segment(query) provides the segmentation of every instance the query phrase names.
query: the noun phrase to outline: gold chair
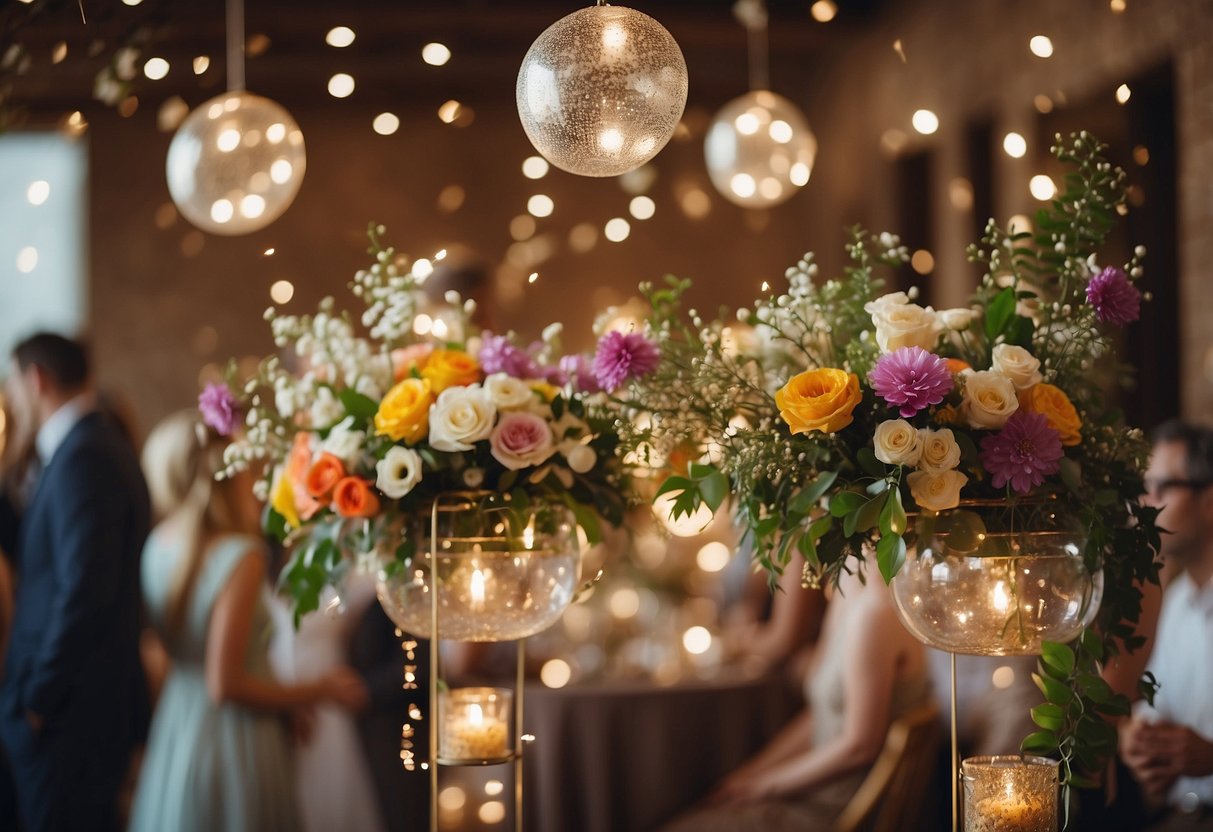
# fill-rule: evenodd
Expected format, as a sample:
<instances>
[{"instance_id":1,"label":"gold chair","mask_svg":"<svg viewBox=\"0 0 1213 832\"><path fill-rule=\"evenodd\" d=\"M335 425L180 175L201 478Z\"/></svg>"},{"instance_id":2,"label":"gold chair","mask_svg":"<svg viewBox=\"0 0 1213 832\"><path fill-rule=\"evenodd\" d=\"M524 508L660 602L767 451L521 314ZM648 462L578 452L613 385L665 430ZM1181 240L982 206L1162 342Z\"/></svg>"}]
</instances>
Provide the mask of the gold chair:
<instances>
[{"instance_id":1,"label":"gold chair","mask_svg":"<svg viewBox=\"0 0 1213 832\"><path fill-rule=\"evenodd\" d=\"M883 749L866 778L835 824L835 832L903 832L914 827L922 811L927 790L936 765L936 756L941 736L937 709L932 705L926 705L908 713L891 724Z\"/></svg>"}]
</instances>

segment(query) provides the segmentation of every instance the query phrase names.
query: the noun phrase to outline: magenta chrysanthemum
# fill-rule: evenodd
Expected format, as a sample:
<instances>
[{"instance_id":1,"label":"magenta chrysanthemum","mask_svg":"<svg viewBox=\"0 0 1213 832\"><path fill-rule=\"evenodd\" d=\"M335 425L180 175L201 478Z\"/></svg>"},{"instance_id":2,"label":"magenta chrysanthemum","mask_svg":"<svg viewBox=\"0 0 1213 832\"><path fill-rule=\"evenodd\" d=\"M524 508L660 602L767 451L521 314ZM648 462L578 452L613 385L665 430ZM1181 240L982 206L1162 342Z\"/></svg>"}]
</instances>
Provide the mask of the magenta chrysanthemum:
<instances>
[{"instance_id":1,"label":"magenta chrysanthemum","mask_svg":"<svg viewBox=\"0 0 1213 832\"><path fill-rule=\"evenodd\" d=\"M198 407L204 423L212 428L221 436L230 436L241 419L238 400L226 384L212 384L207 385L199 396Z\"/></svg>"},{"instance_id":2,"label":"magenta chrysanthemum","mask_svg":"<svg viewBox=\"0 0 1213 832\"><path fill-rule=\"evenodd\" d=\"M660 358L660 352L657 346L639 333L624 334L616 331L607 332L599 341L593 361L593 373L599 385L607 392L614 391L629 379L645 375L657 368Z\"/></svg>"},{"instance_id":3,"label":"magenta chrysanthemum","mask_svg":"<svg viewBox=\"0 0 1213 832\"><path fill-rule=\"evenodd\" d=\"M1043 414L1029 413L1020 409L1009 418L999 433L988 436L982 440L980 458L985 470L991 474L993 487L1000 488L1010 481L1012 489L1019 494L1026 494L1033 488L1043 483L1046 477L1058 473L1064 452L1058 431L1051 427Z\"/></svg>"},{"instance_id":4,"label":"magenta chrysanthemum","mask_svg":"<svg viewBox=\"0 0 1213 832\"><path fill-rule=\"evenodd\" d=\"M1137 320L1140 314L1141 294L1120 268L1106 267L1088 283L1086 290L1087 299L1094 309L1099 320L1117 326L1123 326Z\"/></svg>"},{"instance_id":5,"label":"magenta chrysanthemum","mask_svg":"<svg viewBox=\"0 0 1213 832\"><path fill-rule=\"evenodd\" d=\"M600 392L600 387L594 375L591 358L581 354L574 354L561 357L558 364L559 376L551 381L558 384L571 383L578 392L589 394Z\"/></svg>"},{"instance_id":6,"label":"magenta chrysanthemum","mask_svg":"<svg viewBox=\"0 0 1213 832\"><path fill-rule=\"evenodd\" d=\"M900 417L910 418L926 407L941 403L953 386L953 379L945 360L917 346L900 348L881 357L869 375L868 380L874 391L892 407L898 408Z\"/></svg>"}]
</instances>

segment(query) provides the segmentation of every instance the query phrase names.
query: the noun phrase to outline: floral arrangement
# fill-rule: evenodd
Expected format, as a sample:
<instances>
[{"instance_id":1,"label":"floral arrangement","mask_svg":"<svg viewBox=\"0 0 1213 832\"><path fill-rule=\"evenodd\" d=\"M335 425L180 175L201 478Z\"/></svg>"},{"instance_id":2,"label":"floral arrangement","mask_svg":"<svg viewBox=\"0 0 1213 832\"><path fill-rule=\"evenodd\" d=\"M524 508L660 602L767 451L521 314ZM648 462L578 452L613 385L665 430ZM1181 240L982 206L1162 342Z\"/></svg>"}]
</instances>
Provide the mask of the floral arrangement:
<instances>
[{"instance_id":1,"label":"floral arrangement","mask_svg":"<svg viewBox=\"0 0 1213 832\"><path fill-rule=\"evenodd\" d=\"M624 468L617 450L616 415L606 393L655 368L660 357L655 344L637 334L605 333L594 356L559 353L560 324L547 327L542 340L522 348L511 334L470 335L475 303L449 291L442 309L431 309L422 286L429 271L406 268L394 249L382 243L383 227L370 226L372 265L356 275L350 289L366 305L359 321L369 335L360 335L352 315L338 311L332 298L324 299L315 315L282 315L273 307L265 313L277 345L286 355L263 359L255 376L242 385L214 384L204 390L198 402L204 421L223 435L235 436L225 452L225 476L248 468L264 473L255 486L257 496L265 502L264 530L287 544L292 554L280 582L294 599L296 617L317 608L323 588L339 582L350 565L350 552L401 565L413 556L414 544L402 530L406 516L428 515L432 500L448 491L475 491L488 503L526 504L542 499L567 505L591 543L599 539L599 518L618 524L627 501Z\"/></svg>"},{"instance_id":2,"label":"floral arrangement","mask_svg":"<svg viewBox=\"0 0 1213 832\"><path fill-rule=\"evenodd\" d=\"M843 571L861 570L869 548L886 582L897 575L913 542L914 515L932 518L969 500L992 500L1066 515L1086 531L1086 564L1104 570L1105 595L1096 626L1073 646L1046 643L1039 685L1049 701L1032 712L1042 730L1025 740L1025 750L1060 753L1069 782L1080 783L1115 746L1115 732L1100 715L1127 713L1128 700L1114 694L1099 676L1100 662L1115 651L1134 648L1143 582L1157 582L1155 510L1141 505L1142 471L1150 448L1139 430L1126 430L1105 404L1097 368L1113 354L1115 331L1139 317L1142 248L1123 266L1100 264L1096 255L1123 203L1124 173L1103 161L1100 143L1085 132L1057 142L1052 153L1072 168L1058 197L1036 216L1034 232L1001 228L992 221L968 255L985 270L969 306L939 311L916 303L916 291L884 293L878 269L904 264L908 254L895 236L854 230L847 248L851 260L842 277L820 283L812 253L787 271L789 290L714 321L680 307L688 282L668 277L665 286L642 286L653 310L647 327L662 352L657 371L631 383L617 396L628 416L624 447L654 467L690 457L689 466L671 469L658 493L672 496L675 516L721 507L727 497L761 567L778 576L798 551L805 558L804 583L835 582Z\"/></svg>"}]
</instances>

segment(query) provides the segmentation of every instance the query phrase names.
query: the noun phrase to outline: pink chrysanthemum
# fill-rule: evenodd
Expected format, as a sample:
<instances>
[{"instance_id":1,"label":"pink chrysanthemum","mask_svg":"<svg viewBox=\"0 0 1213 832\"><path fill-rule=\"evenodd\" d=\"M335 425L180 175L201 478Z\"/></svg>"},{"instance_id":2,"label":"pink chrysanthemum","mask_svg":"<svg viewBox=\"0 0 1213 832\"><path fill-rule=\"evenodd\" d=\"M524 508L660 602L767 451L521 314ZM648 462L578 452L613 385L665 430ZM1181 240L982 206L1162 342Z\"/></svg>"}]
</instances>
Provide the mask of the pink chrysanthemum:
<instances>
[{"instance_id":1,"label":"pink chrysanthemum","mask_svg":"<svg viewBox=\"0 0 1213 832\"><path fill-rule=\"evenodd\" d=\"M1043 483L1046 477L1058 473L1064 452L1058 431L1050 426L1045 415L1019 410L1009 418L999 433L988 436L982 440L980 458L985 470L991 474L993 487L1000 488L1010 481L1012 489L1019 494L1026 494L1033 488Z\"/></svg>"},{"instance_id":2,"label":"pink chrysanthemum","mask_svg":"<svg viewBox=\"0 0 1213 832\"><path fill-rule=\"evenodd\" d=\"M478 357L481 367L486 374L505 373L513 378L526 379L539 377L541 370L528 352L514 345L507 336L493 335L486 332L482 340L482 344Z\"/></svg>"},{"instance_id":3,"label":"pink chrysanthemum","mask_svg":"<svg viewBox=\"0 0 1213 832\"><path fill-rule=\"evenodd\" d=\"M1117 326L1123 326L1137 320L1140 314L1141 294L1129 280L1122 269L1107 266L1087 284L1086 293L1087 299L1094 309L1099 320Z\"/></svg>"},{"instance_id":4,"label":"pink chrysanthemum","mask_svg":"<svg viewBox=\"0 0 1213 832\"><path fill-rule=\"evenodd\" d=\"M629 379L646 375L657 368L660 358L660 352L657 346L639 333L624 334L615 330L607 333L599 340L593 362L593 373L602 389L608 392L614 391Z\"/></svg>"},{"instance_id":5,"label":"pink chrysanthemum","mask_svg":"<svg viewBox=\"0 0 1213 832\"><path fill-rule=\"evenodd\" d=\"M913 417L921 410L941 402L953 387L953 378L945 360L917 346L900 348L881 357L867 378L873 390L891 406L899 409L899 415L905 418Z\"/></svg>"},{"instance_id":6,"label":"pink chrysanthemum","mask_svg":"<svg viewBox=\"0 0 1213 832\"><path fill-rule=\"evenodd\" d=\"M211 383L207 385L199 396L198 407L201 414L203 423L211 427L221 436L229 436L240 422L241 416L238 400L227 385Z\"/></svg>"}]
</instances>

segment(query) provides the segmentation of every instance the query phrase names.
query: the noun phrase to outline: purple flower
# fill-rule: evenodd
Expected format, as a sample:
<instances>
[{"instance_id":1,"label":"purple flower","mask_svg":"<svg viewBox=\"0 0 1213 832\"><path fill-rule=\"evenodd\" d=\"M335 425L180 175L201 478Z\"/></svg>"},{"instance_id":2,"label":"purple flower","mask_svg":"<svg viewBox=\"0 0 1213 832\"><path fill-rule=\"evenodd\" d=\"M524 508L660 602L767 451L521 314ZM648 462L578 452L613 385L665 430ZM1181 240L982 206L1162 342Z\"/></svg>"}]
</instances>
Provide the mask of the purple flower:
<instances>
[{"instance_id":1,"label":"purple flower","mask_svg":"<svg viewBox=\"0 0 1213 832\"><path fill-rule=\"evenodd\" d=\"M229 436L239 423L241 416L238 400L226 384L212 384L207 385L199 396L198 405L204 423L212 428L221 436Z\"/></svg>"},{"instance_id":2,"label":"purple flower","mask_svg":"<svg viewBox=\"0 0 1213 832\"><path fill-rule=\"evenodd\" d=\"M615 330L607 333L599 340L593 362L593 373L599 385L607 392L612 392L629 379L645 375L656 369L660 359L660 352L657 346L639 333L624 334Z\"/></svg>"},{"instance_id":3,"label":"purple flower","mask_svg":"<svg viewBox=\"0 0 1213 832\"><path fill-rule=\"evenodd\" d=\"M581 354L575 354L561 357L559 363L560 381L555 383L572 383L575 389L581 393L592 394L601 390L593 370L593 360L588 356Z\"/></svg>"},{"instance_id":4,"label":"purple flower","mask_svg":"<svg viewBox=\"0 0 1213 832\"><path fill-rule=\"evenodd\" d=\"M1116 326L1123 326L1139 319L1141 294L1129 280L1122 269L1114 267L1106 267L1088 283L1086 290L1087 300L1094 309L1099 320Z\"/></svg>"},{"instance_id":5,"label":"purple flower","mask_svg":"<svg viewBox=\"0 0 1213 832\"><path fill-rule=\"evenodd\" d=\"M1058 431L1049 426L1046 416L1019 410L1009 418L999 433L988 436L982 440L980 459L986 471L993 475L992 485L999 489L1009 481L1013 490L1024 495L1034 487L1043 483L1046 477L1057 473L1064 453Z\"/></svg>"},{"instance_id":6,"label":"purple flower","mask_svg":"<svg viewBox=\"0 0 1213 832\"><path fill-rule=\"evenodd\" d=\"M945 360L917 346L901 347L881 357L867 378L873 390L891 406L899 408L899 415L909 419L926 407L940 403L953 388L953 378Z\"/></svg>"},{"instance_id":7,"label":"purple flower","mask_svg":"<svg viewBox=\"0 0 1213 832\"><path fill-rule=\"evenodd\" d=\"M478 357L481 366L486 375L501 372L518 379L529 379L538 377L542 374L536 363L528 353L510 342L507 336L486 334L483 338Z\"/></svg>"}]
</instances>

